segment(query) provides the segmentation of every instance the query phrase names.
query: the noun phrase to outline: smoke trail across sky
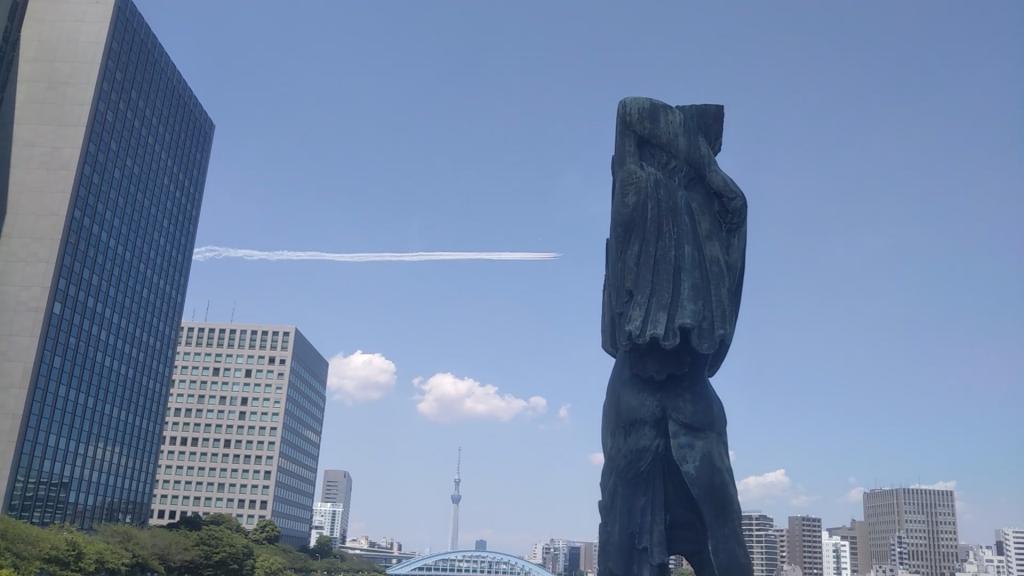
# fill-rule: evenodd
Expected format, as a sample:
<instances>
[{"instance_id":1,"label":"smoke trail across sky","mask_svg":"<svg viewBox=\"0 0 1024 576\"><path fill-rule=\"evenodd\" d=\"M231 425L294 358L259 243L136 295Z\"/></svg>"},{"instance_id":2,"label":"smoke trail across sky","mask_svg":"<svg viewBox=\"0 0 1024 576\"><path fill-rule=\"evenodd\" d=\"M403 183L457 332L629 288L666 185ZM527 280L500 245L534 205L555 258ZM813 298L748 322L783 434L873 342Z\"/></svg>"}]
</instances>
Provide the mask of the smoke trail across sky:
<instances>
[{"instance_id":1,"label":"smoke trail across sky","mask_svg":"<svg viewBox=\"0 0 1024 576\"><path fill-rule=\"evenodd\" d=\"M561 254L549 252L385 252L363 253L341 253L331 252L275 250L269 251L213 246L205 246L194 249L193 260L204 261L229 258L252 260L285 261L377 262L465 261L541 261L558 259Z\"/></svg>"}]
</instances>

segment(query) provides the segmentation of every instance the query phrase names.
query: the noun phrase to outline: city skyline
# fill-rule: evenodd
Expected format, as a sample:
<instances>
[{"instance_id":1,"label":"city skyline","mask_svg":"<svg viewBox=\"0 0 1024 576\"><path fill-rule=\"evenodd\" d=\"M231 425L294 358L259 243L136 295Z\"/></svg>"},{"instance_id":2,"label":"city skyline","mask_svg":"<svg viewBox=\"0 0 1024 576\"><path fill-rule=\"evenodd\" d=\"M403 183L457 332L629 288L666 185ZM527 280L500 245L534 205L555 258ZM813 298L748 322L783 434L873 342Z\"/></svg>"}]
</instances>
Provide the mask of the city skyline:
<instances>
[{"instance_id":1,"label":"city skyline","mask_svg":"<svg viewBox=\"0 0 1024 576\"><path fill-rule=\"evenodd\" d=\"M445 549L448 531L451 451L462 444L468 453L462 539L487 538L492 548L520 554L532 543L555 535L591 541L596 535L600 403L610 363L599 347L600 296L615 101L639 93L678 103L718 101L726 105L726 146L718 160L742 184L751 204L748 281L731 360L714 382L729 411L733 460L744 508L759 508L776 518L813 513L831 527L858 516L864 489L911 484L957 487L963 540L988 542L995 527L1024 524L1024 503L1016 489L1024 464L1011 458L1022 425L1014 414L1024 398L1016 352L1024 346L1019 253L1024 234L1014 221L1024 202L1013 190L1021 178L1021 57L1013 39L1023 8L1009 2L917 10L904 6L848 6L658 8L625 13L601 2L582 12L566 6L546 7L549 18L537 19L538 6L409 5L399 12L321 2L284 15L270 3L233 6L139 1L144 12L219 124L197 245L338 253L449 251L554 252L559 259L513 262L350 263L221 259L194 262L186 311L210 309L210 320L300 323L333 363L320 468L342 467L362 479L349 533L396 534L412 549ZM648 31L640 42L626 47L611 40L621 25ZM418 471L412 484L396 468Z\"/></svg>"}]
</instances>

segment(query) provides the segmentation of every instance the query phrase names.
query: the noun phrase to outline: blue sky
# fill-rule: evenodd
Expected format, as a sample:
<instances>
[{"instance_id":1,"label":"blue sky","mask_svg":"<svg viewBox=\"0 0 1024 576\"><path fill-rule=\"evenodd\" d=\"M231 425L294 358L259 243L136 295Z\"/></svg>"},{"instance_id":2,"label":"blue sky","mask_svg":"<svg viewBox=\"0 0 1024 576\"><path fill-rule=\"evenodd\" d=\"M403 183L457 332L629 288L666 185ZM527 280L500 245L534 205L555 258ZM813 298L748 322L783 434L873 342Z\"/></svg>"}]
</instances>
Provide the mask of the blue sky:
<instances>
[{"instance_id":1,"label":"blue sky","mask_svg":"<svg viewBox=\"0 0 1024 576\"><path fill-rule=\"evenodd\" d=\"M717 102L726 105L726 130L720 163L748 195L750 209L747 277L736 341L714 384L725 402L744 506L774 514L813 513L832 526L861 515L856 490L866 487L956 482L963 541L989 542L996 526L1024 524L1024 367L1024 228L1020 225L1024 204L1024 5L1017 2L918 2L689 4L670 2L355 2L219 2L138 0L141 9L216 122L217 129L197 244L266 250L379 251L551 251L563 255L555 261L364 263L213 260L193 263L186 317L229 319L296 324L327 357L342 354L325 420L321 467L347 468L355 476L351 533L398 537L409 549L444 549L456 447L464 446L463 543L485 536L494 548L518 554L537 539L596 537L600 411L611 360L600 349L599 328L604 239L607 233L615 104L624 95L646 95L677 103Z\"/></svg>"}]
</instances>

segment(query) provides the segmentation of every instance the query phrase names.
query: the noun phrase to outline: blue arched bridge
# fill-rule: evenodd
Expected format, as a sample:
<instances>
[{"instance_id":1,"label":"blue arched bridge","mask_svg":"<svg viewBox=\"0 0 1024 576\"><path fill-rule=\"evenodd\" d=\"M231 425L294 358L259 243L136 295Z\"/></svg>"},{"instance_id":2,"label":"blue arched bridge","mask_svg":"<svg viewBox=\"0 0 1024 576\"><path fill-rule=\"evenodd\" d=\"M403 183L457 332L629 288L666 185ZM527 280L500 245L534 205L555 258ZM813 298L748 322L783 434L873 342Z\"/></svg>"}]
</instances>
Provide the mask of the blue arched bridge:
<instances>
[{"instance_id":1,"label":"blue arched bridge","mask_svg":"<svg viewBox=\"0 0 1024 576\"><path fill-rule=\"evenodd\" d=\"M393 575L467 576L554 576L541 567L511 555L490 551L474 551L466 550L440 553L416 558L397 565L388 569L386 574Z\"/></svg>"}]
</instances>

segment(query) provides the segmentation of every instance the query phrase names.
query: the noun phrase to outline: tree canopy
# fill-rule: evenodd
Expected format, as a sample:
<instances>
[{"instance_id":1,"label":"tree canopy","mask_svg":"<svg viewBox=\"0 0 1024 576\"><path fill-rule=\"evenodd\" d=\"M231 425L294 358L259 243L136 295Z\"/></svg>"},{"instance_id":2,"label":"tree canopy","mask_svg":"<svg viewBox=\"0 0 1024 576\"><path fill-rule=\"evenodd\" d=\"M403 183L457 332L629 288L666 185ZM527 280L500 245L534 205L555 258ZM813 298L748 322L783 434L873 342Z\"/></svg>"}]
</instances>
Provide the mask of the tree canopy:
<instances>
[{"instance_id":1,"label":"tree canopy","mask_svg":"<svg viewBox=\"0 0 1024 576\"><path fill-rule=\"evenodd\" d=\"M280 543L280 529L270 520L262 520L249 532L230 515L214 514L206 517L190 516L166 527L139 527L124 525L104 525L91 532L83 532L68 526L37 527L0 514L0 576L160 576L338 576L382 574L381 568L333 551L328 538L326 550L315 547L304 553Z\"/></svg>"}]
</instances>

